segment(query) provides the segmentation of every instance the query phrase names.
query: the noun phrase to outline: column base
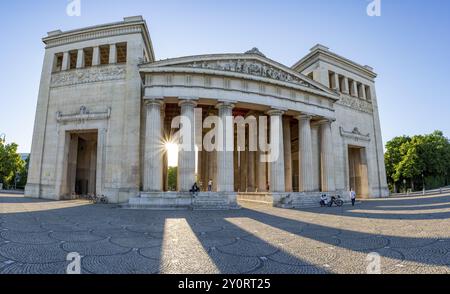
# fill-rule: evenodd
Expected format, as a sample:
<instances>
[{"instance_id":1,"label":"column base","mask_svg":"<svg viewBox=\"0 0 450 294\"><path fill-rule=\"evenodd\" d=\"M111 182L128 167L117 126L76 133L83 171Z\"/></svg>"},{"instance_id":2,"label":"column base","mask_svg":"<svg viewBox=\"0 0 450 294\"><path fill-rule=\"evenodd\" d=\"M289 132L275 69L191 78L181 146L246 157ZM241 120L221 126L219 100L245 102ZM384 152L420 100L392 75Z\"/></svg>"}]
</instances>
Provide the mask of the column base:
<instances>
[{"instance_id":1,"label":"column base","mask_svg":"<svg viewBox=\"0 0 450 294\"><path fill-rule=\"evenodd\" d=\"M36 184L28 183L25 188L25 197L30 198L36 198L36 199L40 197L40 184Z\"/></svg>"}]
</instances>

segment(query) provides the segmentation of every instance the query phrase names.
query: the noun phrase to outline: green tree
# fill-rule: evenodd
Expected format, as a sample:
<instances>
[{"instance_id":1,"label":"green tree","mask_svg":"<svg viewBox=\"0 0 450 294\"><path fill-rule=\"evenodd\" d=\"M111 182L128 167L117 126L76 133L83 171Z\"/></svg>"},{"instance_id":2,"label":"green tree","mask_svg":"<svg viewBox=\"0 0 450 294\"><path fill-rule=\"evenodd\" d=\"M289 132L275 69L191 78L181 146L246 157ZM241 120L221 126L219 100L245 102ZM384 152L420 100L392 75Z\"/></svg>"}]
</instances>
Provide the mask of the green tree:
<instances>
[{"instance_id":1,"label":"green tree","mask_svg":"<svg viewBox=\"0 0 450 294\"><path fill-rule=\"evenodd\" d=\"M17 187L20 188L25 188L25 187L27 183L28 176L28 172L29 166L30 156L28 156L24 162L24 167L20 173L19 174L19 180L17 184Z\"/></svg>"},{"instance_id":2,"label":"green tree","mask_svg":"<svg viewBox=\"0 0 450 294\"><path fill-rule=\"evenodd\" d=\"M169 191L176 191L177 187L177 167L169 167L168 172L168 187Z\"/></svg>"},{"instance_id":3,"label":"green tree","mask_svg":"<svg viewBox=\"0 0 450 294\"><path fill-rule=\"evenodd\" d=\"M387 143L385 157L388 181L392 191L398 191L398 184L406 180L412 190L425 188L430 189L441 187L448 184L450 172L450 142L441 131L436 131L431 134L413 136L412 138L404 136L395 138Z\"/></svg>"},{"instance_id":4,"label":"green tree","mask_svg":"<svg viewBox=\"0 0 450 294\"><path fill-rule=\"evenodd\" d=\"M385 162L386 166L386 171L388 179L388 183L390 187L392 192L397 192L399 187L397 183L400 181L404 179L396 177L397 171L397 167L402 160L403 156L400 149L402 145L406 143L411 141L411 138L406 136L399 137L394 138L386 144Z\"/></svg>"},{"instance_id":5,"label":"green tree","mask_svg":"<svg viewBox=\"0 0 450 294\"><path fill-rule=\"evenodd\" d=\"M17 152L18 145L14 143L6 144L5 140L0 139L0 183L3 183L3 188L9 188L13 187L17 175L19 175L24 172L25 167L25 163Z\"/></svg>"}]
</instances>

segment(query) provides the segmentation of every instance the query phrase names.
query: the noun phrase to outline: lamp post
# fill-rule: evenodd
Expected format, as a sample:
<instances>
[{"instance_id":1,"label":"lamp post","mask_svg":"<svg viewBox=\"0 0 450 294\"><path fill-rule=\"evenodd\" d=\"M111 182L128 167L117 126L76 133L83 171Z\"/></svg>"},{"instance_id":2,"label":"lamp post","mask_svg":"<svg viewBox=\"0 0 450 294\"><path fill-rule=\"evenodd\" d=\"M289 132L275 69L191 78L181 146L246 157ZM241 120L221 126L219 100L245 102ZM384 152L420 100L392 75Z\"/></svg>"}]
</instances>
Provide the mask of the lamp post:
<instances>
[{"instance_id":1,"label":"lamp post","mask_svg":"<svg viewBox=\"0 0 450 294\"><path fill-rule=\"evenodd\" d=\"M424 178L424 173L422 173L422 177L423 191L423 195L425 195L426 190Z\"/></svg>"}]
</instances>

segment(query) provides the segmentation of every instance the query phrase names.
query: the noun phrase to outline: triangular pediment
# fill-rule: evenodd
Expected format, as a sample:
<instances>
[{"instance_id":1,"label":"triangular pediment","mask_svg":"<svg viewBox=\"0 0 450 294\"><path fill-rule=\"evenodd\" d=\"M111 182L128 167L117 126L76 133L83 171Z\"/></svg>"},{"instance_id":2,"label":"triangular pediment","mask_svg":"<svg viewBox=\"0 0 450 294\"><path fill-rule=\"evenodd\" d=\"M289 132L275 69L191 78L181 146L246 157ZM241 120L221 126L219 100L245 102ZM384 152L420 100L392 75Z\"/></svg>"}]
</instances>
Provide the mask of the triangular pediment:
<instances>
[{"instance_id":1,"label":"triangular pediment","mask_svg":"<svg viewBox=\"0 0 450 294\"><path fill-rule=\"evenodd\" d=\"M267 58L261 54L245 53L247 54L227 54L205 55L184 57L165 60L141 65L141 71L145 72L145 68L165 68L170 67L196 69L234 73L259 77L293 84L307 88L315 91L333 95L334 93L327 88L303 75L281 64Z\"/></svg>"}]
</instances>

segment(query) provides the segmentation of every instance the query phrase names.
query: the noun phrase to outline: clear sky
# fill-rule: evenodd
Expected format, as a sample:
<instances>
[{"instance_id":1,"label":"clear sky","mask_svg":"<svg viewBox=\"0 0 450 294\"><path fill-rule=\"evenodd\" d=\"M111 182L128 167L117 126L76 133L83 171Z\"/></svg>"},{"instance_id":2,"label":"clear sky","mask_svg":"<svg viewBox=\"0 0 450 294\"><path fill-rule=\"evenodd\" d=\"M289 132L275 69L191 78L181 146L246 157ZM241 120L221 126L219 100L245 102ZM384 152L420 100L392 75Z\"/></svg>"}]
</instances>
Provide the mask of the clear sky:
<instances>
[{"instance_id":1,"label":"clear sky","mask_svg":"<svg viewBox=\"0 0 450 294\"><path fill-rule=\"evenodd\" d=\"M379 75L377 82L377 89L384 142L398 135L427 133L439 128L450 137L450 99L449 95L450 77L450 0L381 0L381 17L369 17L365 11L370 0L240 0L236 1L190 0L168 0L160 1L138 0L81 0L81 16L70 17L66 13L67 0L5 0L0 2L0 25L2 38L0 60L0 133L6 133L8 142L18 142L20 152L30 152L39 83L44 50L41 39L49 31L57 29L66 30L122 20L124 16L143 15L148 23L157 59L199 54L230 52L244 52L256 46L267 56L290 67L310 50L317 42L326 45L333 51L359 63L371 65Z\"/></svg>"}]
</instances>

